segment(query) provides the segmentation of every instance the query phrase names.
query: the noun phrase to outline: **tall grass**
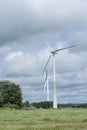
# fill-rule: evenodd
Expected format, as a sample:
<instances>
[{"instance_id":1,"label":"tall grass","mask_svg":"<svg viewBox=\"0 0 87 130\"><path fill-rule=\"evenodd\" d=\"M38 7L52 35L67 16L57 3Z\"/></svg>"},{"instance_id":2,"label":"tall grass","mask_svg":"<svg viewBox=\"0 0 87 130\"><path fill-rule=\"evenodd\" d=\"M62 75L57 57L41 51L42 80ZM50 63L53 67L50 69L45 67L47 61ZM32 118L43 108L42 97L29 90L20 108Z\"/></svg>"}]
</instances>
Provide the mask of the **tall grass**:
<instances>
[{"instance_id":1,"label":"tall grass","mask_svg":"<svg viewBox=\"0 0 87 130\"><path fill-rule=\"evenodd\" d=\"M54 109L41 109L25 110L14 110L4 109L0 109L0 130L86 130L87 128L87 109Z\"/></svg>"}]
</instances>

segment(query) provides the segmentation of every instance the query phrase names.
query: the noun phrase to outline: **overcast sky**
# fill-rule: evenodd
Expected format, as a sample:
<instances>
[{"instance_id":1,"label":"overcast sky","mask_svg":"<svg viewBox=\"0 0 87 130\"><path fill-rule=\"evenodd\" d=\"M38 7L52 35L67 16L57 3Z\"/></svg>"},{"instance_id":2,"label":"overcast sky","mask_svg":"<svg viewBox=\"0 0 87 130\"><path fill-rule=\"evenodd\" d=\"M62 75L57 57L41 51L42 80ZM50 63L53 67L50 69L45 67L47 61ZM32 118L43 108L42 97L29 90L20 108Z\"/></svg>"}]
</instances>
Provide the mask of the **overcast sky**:
<instances>
[{"instance_id":1,"label":"overcast sky","mask_svg":"<svg viewBox=\"0 0 87 130\"><path fill-rule=\"evenodd\" d=\"M77 46L75 48L69 49L59 52L56 56L56 68L57 90L57 97L59 103L83 103L87 102L87 44L87 0L0 0L0 80L9 80L16 83L20 85L23 95L23 100L28 100L32 102L46 101L46 96L43 91L44 89L44 77L45 76L41 75L44 67L50 54L49 50L45 43L47 42L51 45L53 49L57 49L68 46L75 45ZM53 98L52 73L52 59L51 59L48 66L48 74L50 78L49 82L50 88L50 99L52 102Z\"/></svg>"}]
</instances>

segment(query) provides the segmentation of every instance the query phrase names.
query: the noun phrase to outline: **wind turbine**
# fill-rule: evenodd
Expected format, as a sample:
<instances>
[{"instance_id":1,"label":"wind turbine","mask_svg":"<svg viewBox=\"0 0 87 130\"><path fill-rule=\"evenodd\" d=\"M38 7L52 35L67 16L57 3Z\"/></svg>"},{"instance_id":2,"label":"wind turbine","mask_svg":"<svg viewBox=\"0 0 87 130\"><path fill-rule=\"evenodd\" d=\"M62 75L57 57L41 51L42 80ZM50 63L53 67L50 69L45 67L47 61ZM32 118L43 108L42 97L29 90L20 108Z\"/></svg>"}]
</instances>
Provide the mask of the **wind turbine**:
<instances>
[{"instance_id":1,"label":"wind turbine","mask_svg":"<svg viewBox=\"0 0 87 130\"><path fill-rule=\"evenodd\" d=\"M43 74L46 69L49 62L52 56L53 60L53 108L57 108L57 100L56 87L56 75L55 62L55 56L58 52L63 50L66 49L75 47L75 45L66 47L64 48L56 49L54 50L47 42L46 44L50 50L50 54L51 53L45 66L43 72Z\"/></svg>"},{"instance_id":2,"label":"wind turbine","mask_svg":"<svg viewBox=\"0 0 87 130\"><path fill-rule=\"evenodd\" d=\"M44 95L46 92L47 96L47 101L49 101L49 80L50 78L48 76L48 70L46 69L45 77L45 81L44 90Z\"/></svg>"}]
</instances>

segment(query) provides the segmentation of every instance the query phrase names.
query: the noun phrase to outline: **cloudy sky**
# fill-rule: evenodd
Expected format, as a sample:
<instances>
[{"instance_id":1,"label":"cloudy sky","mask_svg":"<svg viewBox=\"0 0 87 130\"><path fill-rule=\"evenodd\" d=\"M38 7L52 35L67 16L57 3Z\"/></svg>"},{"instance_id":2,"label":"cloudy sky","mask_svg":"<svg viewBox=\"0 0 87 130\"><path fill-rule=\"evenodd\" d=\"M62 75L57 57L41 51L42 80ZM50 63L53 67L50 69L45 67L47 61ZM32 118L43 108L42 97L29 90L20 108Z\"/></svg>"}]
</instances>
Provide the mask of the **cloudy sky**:
<instances>
[{"instance_id":1,"label":"cloudy sky","mask_svg":"<svg viewBox=\"0 0 87 130\"><path fill-rule=\"evenodd\" d=\"M51 45L53 49L56 49L72 45L76 45L76 48L69 49L59 52L56 56L56 69L57 91L57 97L59 103L83 103L87 102L87 44L87 0L14 0L0 0L0 80L9 80L16 83L20 85L23 95L23 100L28 100L32 102L46 101L46 96L43 92L44 88L44 77L45 76L41 75L44 67L50 54L49 50L45 43L47 42ZM48 74L50 78L49 82L50 88L50 100L53 100L52 72L52 59L51 59L48 66Z\"/></svg>"}]
</instances>

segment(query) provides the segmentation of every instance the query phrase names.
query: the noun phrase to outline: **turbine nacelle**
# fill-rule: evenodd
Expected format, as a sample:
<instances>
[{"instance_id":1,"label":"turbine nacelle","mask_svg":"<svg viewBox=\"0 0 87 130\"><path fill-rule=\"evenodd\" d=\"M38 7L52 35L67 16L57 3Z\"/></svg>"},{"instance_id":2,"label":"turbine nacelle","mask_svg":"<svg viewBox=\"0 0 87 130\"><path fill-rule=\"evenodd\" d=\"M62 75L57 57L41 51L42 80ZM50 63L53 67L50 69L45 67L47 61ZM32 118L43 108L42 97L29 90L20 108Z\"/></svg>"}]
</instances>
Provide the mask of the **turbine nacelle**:
<instances>
[{"instance_id":1,"label":"turbine nacelle","mask_svg":"<svg viewBox=\"0 0 87 130\"><path fill-rule=\"evenodd\" d=\"M53 55L58 54L57 52L53 51L51 52Z\"/></svg>"},{"instance_id":2,"label":"turbine nacelle","mask_svg":"<svg viewBox=\"0 0 87 130\"><path fill-rule=\"evenodd\" d=\"M45 95L46 93L47 97L47 101L49 101L49 83L50 77L48 77L48 71L46 69L45 79L44 92Z\"/></svg>"}]
</instances>

